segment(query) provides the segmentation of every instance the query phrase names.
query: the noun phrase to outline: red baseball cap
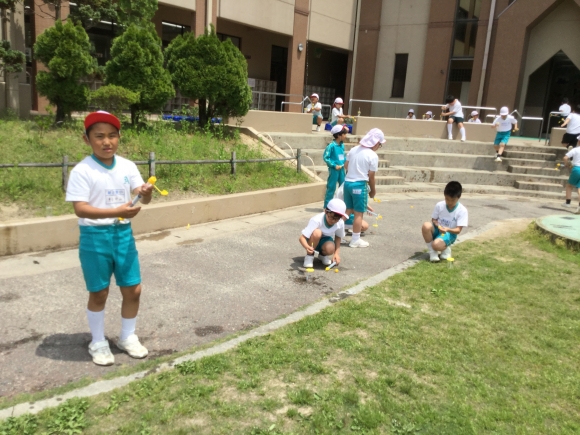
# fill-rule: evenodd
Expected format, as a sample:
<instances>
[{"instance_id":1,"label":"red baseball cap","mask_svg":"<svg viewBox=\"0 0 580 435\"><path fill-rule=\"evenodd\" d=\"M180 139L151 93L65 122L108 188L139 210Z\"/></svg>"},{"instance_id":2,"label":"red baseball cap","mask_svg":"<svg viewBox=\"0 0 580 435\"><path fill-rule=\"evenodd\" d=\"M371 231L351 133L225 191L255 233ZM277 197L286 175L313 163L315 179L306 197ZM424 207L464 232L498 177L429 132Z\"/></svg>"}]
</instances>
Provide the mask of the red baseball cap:
<instances>
[{"instance_id":1,"label":"red baseball cap","mask_svg":"<svg viewBox=\"0 0 580 435\"><path fill-rule=\"evenodd\" d=\"M84 122L85 131L91 126L97 123L101 122L110 124L117 128L117 130L121 130L121 124L119 119L115 116L105 111L99 111L93 112L88 114L85 119Z\"/></svg>"}]
</instances>

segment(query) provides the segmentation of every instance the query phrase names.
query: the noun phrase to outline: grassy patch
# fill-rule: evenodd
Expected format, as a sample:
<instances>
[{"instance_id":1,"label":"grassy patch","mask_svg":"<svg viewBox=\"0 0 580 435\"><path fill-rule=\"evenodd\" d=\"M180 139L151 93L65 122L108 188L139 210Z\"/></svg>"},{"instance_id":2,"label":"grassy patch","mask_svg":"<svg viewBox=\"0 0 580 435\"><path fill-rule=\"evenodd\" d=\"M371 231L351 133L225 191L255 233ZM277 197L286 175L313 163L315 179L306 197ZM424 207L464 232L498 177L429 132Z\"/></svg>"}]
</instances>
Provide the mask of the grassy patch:
<instances>
[{"instance_id":1,"label":"grassy patch","mask_svg":"<svg viewBox=\"0 0 580 435\"><path fill-rule=\"evenodd\" d=\"M576 258L542 249L542 240L530 230L522 234L484 242L467 242L454 248L455 265L421 263L356 296L269 335L247 341L231 352L181 364L175 370L147 377L113 393L71 403L40 414L37 418L24 417L3 423L0 432L13 433L9 427L34 426L31 433L45 433L67 419L88 433L241 434L332 434L351 433L384 434L568 434L580 433L580 376L577 368L580 352L577 341L580 330L580 300L577 283L580 266Z\"/></svg>"},{"instance_id":2,"label":"grassy patch","mask_svg":"<svg viewBox=\"0 0 580 435\"><path fill-rule=\"evenodd\" d=\"M237 176L230 176L230 164L202 165L158 165L156 173L161 186L180 198L189 193L219 195L286 186L308 182L306 174L297 174L296 170L279 163L249 163L237 165ZM129 129L124 130L118 154L133 160L148 160L150 152L155 152L157 160L219 160L231 158L231 152L235 151L238 159L265 158L260 151L243 144L238 137L227 138L220 134L212 134L200 132L194 134L178 131L168 124L160 122L141 132ZM79 161L90 154L90 149L82 140L82 123L76 122L60 129L40 132L34 122L3 120L0 124L0 163L60 163L64 155L68 155L70 161ZM0 168L0 204L15 204L35 216L45 216L47 212L53 215L72 213L72 206L64 201L64 194L61 189L61 168ZM139 166L141 173L147 179L147 166Z\"/></svg>"}]
</instances>

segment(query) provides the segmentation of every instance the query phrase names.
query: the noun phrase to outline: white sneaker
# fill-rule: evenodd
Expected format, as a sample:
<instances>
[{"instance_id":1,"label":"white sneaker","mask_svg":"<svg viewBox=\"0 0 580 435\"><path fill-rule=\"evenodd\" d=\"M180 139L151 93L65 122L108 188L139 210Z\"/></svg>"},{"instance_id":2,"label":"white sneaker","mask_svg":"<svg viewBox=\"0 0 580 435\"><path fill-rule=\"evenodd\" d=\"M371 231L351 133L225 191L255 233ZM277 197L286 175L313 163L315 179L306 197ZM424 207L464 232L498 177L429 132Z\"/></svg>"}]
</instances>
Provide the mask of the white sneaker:
<instances>
[{"instance_id":1,"label":"white sneaker","mask_svg":"<svg viewBox=\"0 0 580 435\"><path fill-rule=\"evenodd\" d=\"M304 261L303 266L306 268L311 268L313 267L314 255L307 255L304 257Z\"/></svg>"},{"instance_id":2,"label":"white sneaker","mask_svg":"<svg viewBox=\"0 0 580 435\"><path fill-rule=\"evenodd\" d=\"M99 342L89 344L88 349L89 353L92 357L93 362L97 365L104 366L108 366L113 365L115 361L110 349L107 339Z\"/></svg>"},{"instance_id":3,"label":"white sneaker","mask_svg":"<svg viewBox=\"0 0 580 435\"><path fill-rule=\"evenodd\" d=\"M461 142L465 142L466 140L465 136L464 138L463 136L461 139Z\"/></svg>"},{"instance_id":4,"label":"white sneaker","mask_svg":"<svg viewBox=\"0 0 580 435\"><path fill-rule=\"evenodd\" d=\"M439 262L440 260L439 255L437 251L432 250L432 251L429 252L430 257L430 261L433 262Z\"/></svg>"},{"instance_id":5,"label":"white sneaker","mask_svg":"<svg viewBox=\"0 0 580 435\"><path fill-rule=\"evenodd\" d=\"M453 136L451 135L449 135L448 138L448 140L453 140Z\"/></svg>"},{"instance_id":6,"label":"white sneaker","mask_svg":"<svg viewBox=\"0 0 580 435\"><path fill-rule=\"evenodd\" d=\"M319 132L320 130L320 126L317 126L316 128L316 132Z\"/></svg>"},{"instance_id":7,"label":"white sneaker","mask_svg":"<svg viewBox=\"0 0 580 435\"><path fill-rule=\"evenodd\" d=\"M137 335L133 334L125 340L119 340L117 344L118 348L126 352L133 358L139 359L144 358L148 355L148 351L140 342Z\"/></svg>"},{"instance_id":8,"label":"white sneaker","mask_svg":"<svg viewBox=\"0 0 580 435\"><path fill-rule=\"evenodd\" d=\"M573 206L570 204L564 203L563 202L562 207L570 208Z\"/></svg>"},{"instance_id":9,"label":"white sneaker","mask_svg":"<svg viewBox=\"0 0 580 435\"><path fill-rule=\"evenodd\" d=\"M578 207L577 208L575 212L576 215L580 215L580 206Z\"/></svg>"},{"instance_id":10,"label":"white sneaker","mask_svg":"<svg viewBox=\"0 0 580 435\"><path fill-rule=\"evenodd\" d=\"M369 246L369 243L363 240L364 239L359 239L355 242L352 242L352 240L349 244L349 247L354 248L365 248Z\"/></svg>"},{"instance_id":11,"label":"white sneaker","mask_svg":"<svg viewBox=\"0 0 580 435\"><path fill-rule=\"evenodd\" d=\"M446 247L446 249L442 251L441 252L440 259L445 260L451 257L451 251L450 247Z\"/></svg>"},{"instance_id":12,"label":"white sneaker","mask_svg":"<svg viewBox=\"0 0 580 435\"><path fill-rule=\"evenodd\" d=\"M332 256L328 256L320 255L318 257L322 262L324 266L329 266L332 262Z\"/></svg>"},{"instance_id":13,"label":"white sneaker","mask_svg":"<svg viewBox=\"0 0 580 435\"><path fill-rule=\"evenodd\" d=\"M499 156L498 155L495 159L495 162L502 162L502 158Z\"/></svg>"}]
</instances>

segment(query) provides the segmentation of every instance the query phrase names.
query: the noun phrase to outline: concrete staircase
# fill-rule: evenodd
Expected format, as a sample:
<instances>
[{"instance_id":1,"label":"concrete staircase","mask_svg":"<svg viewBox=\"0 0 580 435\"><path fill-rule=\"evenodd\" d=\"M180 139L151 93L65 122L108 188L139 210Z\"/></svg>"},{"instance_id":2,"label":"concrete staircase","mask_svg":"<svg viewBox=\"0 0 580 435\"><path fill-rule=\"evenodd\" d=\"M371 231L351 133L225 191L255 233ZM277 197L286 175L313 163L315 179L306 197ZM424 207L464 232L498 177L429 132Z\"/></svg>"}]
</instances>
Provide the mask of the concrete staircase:
<instances>
[{"instance_id":1,"label":"concrete staircase","mask_svg":"<svg viewBox=\"0 0 580 435\"><path fill-rule=\"evenodd\" d=\"M562 198L568 174L566 169L556 170L556 164L561 161L566 151L563 147L548 147L519 141L507 147L502 162L495 162L495 152L492 144L481 142L465 142L426 138L399 138L387 137L387 141L377 153L379 157L379 168L376 179L378 192L402 192L441 191L446 183L453 180L461 182L466 192L498 194L558 199ZM294 149L301 148L303 165L312 169L324 180L327 176L327 168L322 158L323 152L330 139L330 134L319 134L305 135L286 133L269 133L275 143L283 148ZM352 136L345 146L346 152L358 143L360 136Z\"/></svg>"}]
</instances>

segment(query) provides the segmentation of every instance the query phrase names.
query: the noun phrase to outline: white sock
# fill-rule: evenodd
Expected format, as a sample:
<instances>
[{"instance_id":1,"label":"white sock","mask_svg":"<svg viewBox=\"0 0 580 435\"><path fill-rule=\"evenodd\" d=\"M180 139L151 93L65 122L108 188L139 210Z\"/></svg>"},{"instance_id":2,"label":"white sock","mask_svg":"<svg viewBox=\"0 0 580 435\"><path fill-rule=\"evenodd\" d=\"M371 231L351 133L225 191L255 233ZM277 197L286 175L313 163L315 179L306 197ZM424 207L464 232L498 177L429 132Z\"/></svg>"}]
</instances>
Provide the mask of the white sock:
<instances>
[{"instance_id":1,"label":"white sock","mask_svg":"<svg viewBox=\"0 0 580 435\"><path fill-rule=\"evenodd\" d=\"M466 138L466 134L465 129L463 126L460 130L461 135L464 140Z\"/></svg>"},{"instance_id":2,"label":"white sock","mask_svg":"<svg viewBox=\"0 0 580 435\"><path fill-rule=\"evenodd\" d=\"M91 344L106 340L105 339L104 332L104 326L105 310L98 312L94 312L87 309L86 312L89 326L92 336L92 340Z\"/></svg>"},{"instance_id":3,"label":"white sock","mask_svg":"<svg viewBox=\"0 0 580 435\"><path fill-rule=\"evenodd\" d=\"M137 317L131 319L127 319L122 317L122 326L119 340L126 340L127 338L135 333L135 330Z\"/></svg>"},{"instance_id":4,"label":"white sock","mask_svg":"<svg viewBox=\"0 0 580 435\"><path fill-rule=\"evenodd\" d=\"M426 243L428 251L433 251L432 242L428 242L430 243Z\"/></svg>"},{"instance_id":5,"label":"white sock","mask_svg":"<svg viewBox=\"0 0 580 435\"><path fill-rule=\"evenodd\" d=\"M449 123L447 124L448 134L450 136L452 136L452 130L453 124L449 124Z\"/></svg>"},{"instance_id":6,"label":"white sock","mask_svg":"<svg viewBox=\"0 0 580 435\"><path fill-rule=\"evenodd\" d=\"M362 233L358 232L360 233L354 233L353 231L352 235L351 242L355 242L360 239L360 234Z\"/></svg>"}]
</instances>

